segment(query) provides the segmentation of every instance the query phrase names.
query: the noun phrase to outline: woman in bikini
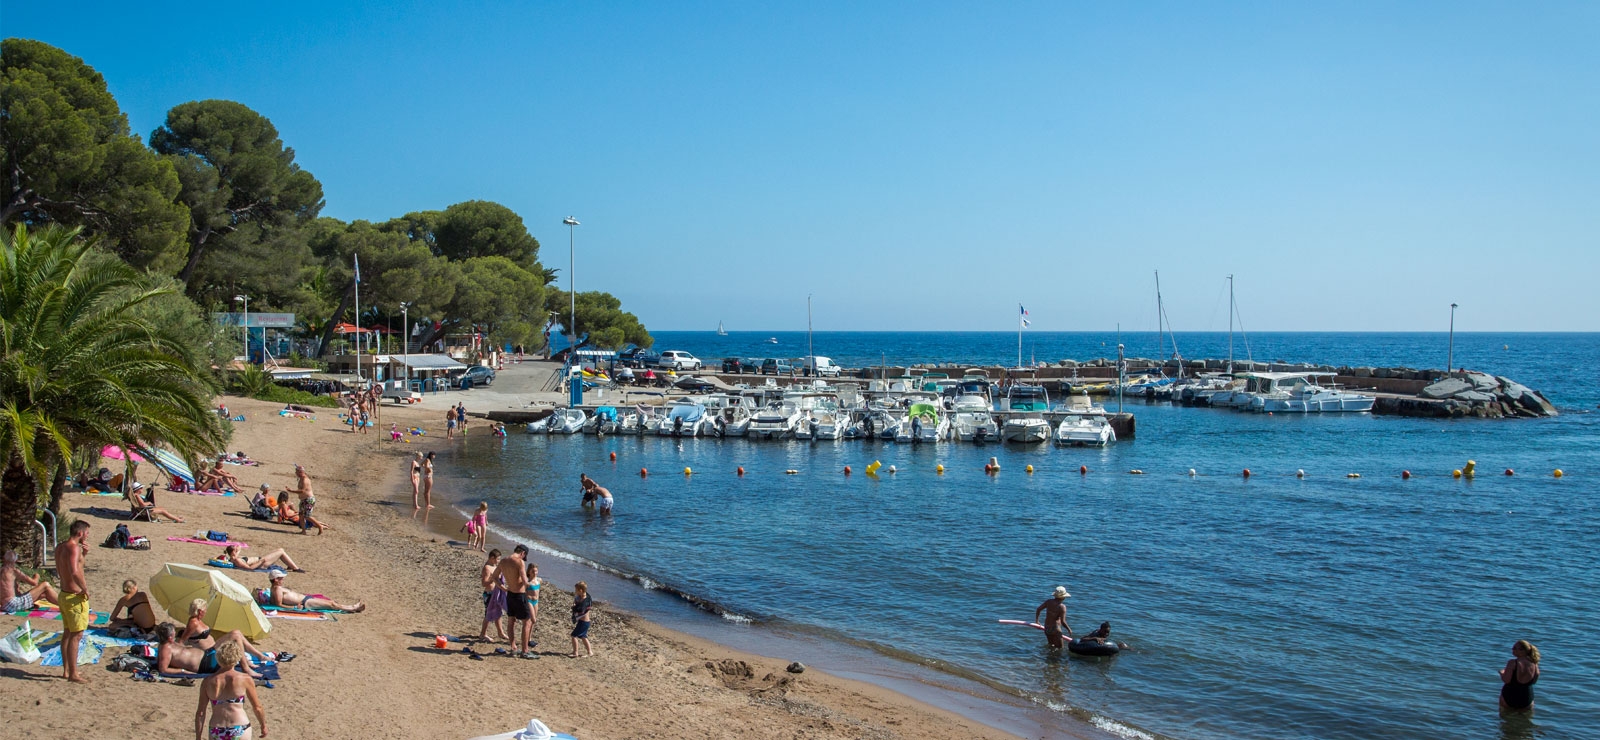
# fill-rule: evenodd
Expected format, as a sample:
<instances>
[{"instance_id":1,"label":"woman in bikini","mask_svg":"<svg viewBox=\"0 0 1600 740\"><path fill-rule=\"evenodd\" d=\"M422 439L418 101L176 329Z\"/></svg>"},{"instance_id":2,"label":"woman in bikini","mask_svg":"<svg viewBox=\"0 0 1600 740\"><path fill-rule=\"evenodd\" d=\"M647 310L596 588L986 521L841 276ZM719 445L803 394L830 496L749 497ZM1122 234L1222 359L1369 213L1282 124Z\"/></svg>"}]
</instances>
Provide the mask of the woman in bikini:
<instances>
[{"instance_id":1,"label":"woman in bikini","mask_svg":"<svg viewBox=\"0 0 1600 740\"><path fill-rule=\"evenodd\" d=\"M1512 647L1513 657L1499 673L1503 683L1498 704L1502 712L1531 712L1534 706L1533 685L1538 681L1540 656L1539 650L1527 640L1519 640Z\"/></svg>"},{"instance_id":2,"label":"woman in bikini","mask_svg":"<svg viewBox=\"0 0 1600 740\"><path fill-rule=\"evenodd\" d=\"M422 469L423 477L423 483L422 492L424 505L430 510L435 507L431 504L431 491L433 483L434 466L435 452L429 451L423 459Z\"/></svg>"},{"instance_id":3,"label":"woman in bikini","mask_svg":"<svg viewBox=\"0 0 1600 740\"><path fill-rule=\"evenodd\" d=\"M539 595L543 582L538 575L538 565L529 562L526 570L528 585L526 597L530 610L530 630L537 622Z\"/></svg>"},{"instance_id":4,"label":"woman in bikini","mask_svg":"<svg viewBox=\"0 0 1600 740\"><path fill-rule=\"evenodd\" d=\"M252 727L243 705L248 701L264 738L267 734L267 724L263 706L257 694L253 680L246 674L231 670L221 670L202 680L200 687L200 694L195 723L195 740L253 740ZM237 642L228 641L217 647L217 660L220 665L235 666L243 657L243 648ZM208 711L210 716L208 725L207 718Z\"/></svg>"},{"instance_id":5,"label":"woman in bikini","mask_svg":"<svg viewBox=\"0 0 1600 740\"><path fill-rule=\"evenodd\" d=\"M229 545L224 550L224 560L234 566L238 570L256 571L263 570L281 563L291 572L305 573L292 561L283 548L279 548L263 556L253 557L240 555L237 546Z\"/></svg>"},{"instance_id":6,"label":"woman in bikini","mask_svg":"<svg viewBox=\"0 0 1600 740\"><path fill-rule=\"evenodd\" d=\"M111 627L135 627L147 631L154 629L157 619L147 595L139 590L136 581L130 579L123 582L122 589L124 595L112 609L110 623ZM117 615L127 609L127 616L120 619Z\"/></svg>"},{"instance_id":7,"label":"woman in bikini","mask_svg":"<svg viewBox=\"0 0 1600 740\"><path fill-rule=\"evenodd\" d=\"M218 647L219 641L213 634L212 628L203 621L207 608L207 602L203 599L194 599L189 606L189 618L186 623L184 631L178 636L177 641L202 650L208 650ZM276 653L260 651L238 630L230 630L223 634L221 640L239 642L244 650L259 661L264 662L274 661L287 663L295 657L292 653Z\"/></svg>"},{"instance_id":8,"label":"woman in bikini","mask_svg":"<svg viewBox=\"0 0 1600 740\"><path fill-rule=\"evenodd\" d=\"M413 497L414 515L420 510L421 504L420 477L423 465L423 453L420 451L415 451L410 462L410 480L413 490Z\"/></svg>"}]
</instances>

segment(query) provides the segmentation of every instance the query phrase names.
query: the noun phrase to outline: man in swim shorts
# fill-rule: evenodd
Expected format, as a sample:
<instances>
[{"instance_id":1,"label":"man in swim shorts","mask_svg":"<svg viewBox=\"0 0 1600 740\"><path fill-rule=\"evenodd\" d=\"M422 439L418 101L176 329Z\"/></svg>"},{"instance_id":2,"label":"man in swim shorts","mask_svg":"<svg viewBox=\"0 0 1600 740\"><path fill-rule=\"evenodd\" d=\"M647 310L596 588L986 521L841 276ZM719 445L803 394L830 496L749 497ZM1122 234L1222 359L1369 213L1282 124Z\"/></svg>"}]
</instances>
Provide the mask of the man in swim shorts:
<instances>
[{"instance_id":1,"label":"man in swim shorts","mask_svg":"<svg viewBox=\"0 0 1600 740\"><path fill-rule=\"evenodd\" d=\"M90 526L88 521L79 518L71 527L69 538L55 548L54 555L61 584L59 606L62 614L63 632L61 646L64 677L70 682L86 684L89 680L78 673L78 656L81 634L87 630L90 619L86 581L84 574L84 558L88 550L87 539Z\"/></svg>"},{"instance_id":2,"label":"man in swim shorts","mask_svg":"<svg viewBox=\"0 0 1600 740\"><path fill-rule=\"evenodd\" d=\"M526 573L526 556L529 548L520 544L515 547L511 557L501 559L497 566L506 591L506 614L511 620L511 642L514 657L538 658L528 649L538 643L531 640L532 623L530 606L527 599L528 581ZM517 629L519 624L522 630L519 638Z\"/></svg>"},{"instance_id":3,"label":"man in swim shorts","mask_svg":"<svg viewBox=\"0 0 1600 740\"><path fill-rule=\"evenodd\" d=\"M1057 586L1054 591L1051 599L1044 602L1036 609L1035 618L1037 622L1042 611L1045 616L1044 621L1040 622L1043 626L1050 649L1059 649L1063 647L1064 643L1062 631L1065 630L1066 637L1071 638L1072 633L1066 621L1067 612L1064 601L1071 596L1063 586Z\"/></svg>"},{"instance_id":4,"label":"man in swim shorts","mask_svg":"<svg viewBox=\"0 0 1600 740\"><path fill-rule=\"evenodd\" d=\"M185 646L177 641L177 628L170 623L164 622L156 626L155 631L158 642L158 652L156 662L156 673L161 674L184 672L188 673L213 674L223 669L217 658L217 649L215 645L207 649ZM253 678L261 678L260 674L251 669L247 658L242 657L237 665ZM217 644L233 638L230 636L222 638Z\"/></svg>"},{"instance_id":5,"label":"man in swim shorts","mask_svg":"<svg viewBox=\"0 0 1600 740\"><path fill-rule=\"evenodd\" d=\"M40 578L36 578L23 573L17 566L18 556L14 549L4 552L3 563L0 567L0 605L0 612L9 613L30 610L36 601L46 600L56 604L59 599L59 595L51 584ZM20 589L19 585L26 586L27 590Z\"/></svg>"}]
</instances>

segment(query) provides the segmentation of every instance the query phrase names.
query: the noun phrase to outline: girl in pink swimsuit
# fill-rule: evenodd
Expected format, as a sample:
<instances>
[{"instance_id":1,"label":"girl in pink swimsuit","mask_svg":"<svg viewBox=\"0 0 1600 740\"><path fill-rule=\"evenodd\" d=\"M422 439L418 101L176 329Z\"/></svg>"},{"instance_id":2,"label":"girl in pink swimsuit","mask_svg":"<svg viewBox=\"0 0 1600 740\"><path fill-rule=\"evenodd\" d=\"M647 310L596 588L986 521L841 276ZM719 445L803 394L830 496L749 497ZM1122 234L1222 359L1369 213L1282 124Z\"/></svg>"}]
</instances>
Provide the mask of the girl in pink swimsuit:
<instances>
[{"instance_id":1,"label":"girl in pink swimsuit","mask_svg":"<svg viewBox=\"0 0 1600 740\"><path fill-rule=\"evenodd\" d=\"M487 527L487 516L488 506L487 502L481 502L475 514L464 524L463 528L469 535L469 545L481 551L485 550Z\"/></svg>"}]
</instances>

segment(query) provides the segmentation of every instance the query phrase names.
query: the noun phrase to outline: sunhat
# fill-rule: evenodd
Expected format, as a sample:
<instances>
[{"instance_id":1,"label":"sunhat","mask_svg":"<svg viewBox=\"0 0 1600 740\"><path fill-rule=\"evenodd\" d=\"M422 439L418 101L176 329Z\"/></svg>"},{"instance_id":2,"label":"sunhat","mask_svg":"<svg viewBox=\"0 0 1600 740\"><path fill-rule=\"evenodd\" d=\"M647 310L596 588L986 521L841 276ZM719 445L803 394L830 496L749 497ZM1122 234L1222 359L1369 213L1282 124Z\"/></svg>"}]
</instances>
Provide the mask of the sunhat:
<instances>
[{"instance_id":1,"label":"sunhat","mask_svg":"<svg viewBox=\"0 0 1600 740\"><path fill-rule=\"evenodd\" d=\"M280 579L286 577L287 572L281 568L273 567L268 570L269 581Z\"/></svg>"},{"instance_id":2,"label":"sunhat","mask_svg":"<svg viewBox=\"0 0 1600 740\"><path fill-rule=\"evenodd\" d=\"M1061 599L1070 597L1070 595L1063 586L1057 586L1054 591L1053 598Z\"/></svg>"}]
</instances>

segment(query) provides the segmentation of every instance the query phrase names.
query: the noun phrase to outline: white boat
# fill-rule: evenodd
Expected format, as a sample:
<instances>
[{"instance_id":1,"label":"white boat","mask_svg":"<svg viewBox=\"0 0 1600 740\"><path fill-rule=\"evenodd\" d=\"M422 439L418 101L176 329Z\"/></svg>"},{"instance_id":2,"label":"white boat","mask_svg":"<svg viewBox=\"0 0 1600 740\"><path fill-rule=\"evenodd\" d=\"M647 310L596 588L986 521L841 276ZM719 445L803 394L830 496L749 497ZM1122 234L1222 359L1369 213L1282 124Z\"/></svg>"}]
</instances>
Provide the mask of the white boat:
<instances>
[{"instance_id":1,"label":"white boat","mask_svg":"<svg viewBox=\"0 0 1600 740\"><path fill-rule=\"evenodd\" d=\"M842 438L849 424L850 414L845 410L839 397L833 393L807 393L800 396L799 403L803 415L795 430L796 438L809 439L833 440Z\"/></svg>"},{"instance_id":2,"label":"white boat","mask_svg":"<svg viewBox=\"0 0 1600 740\"><path fill-rule=\"evenodd\" d=\"M547 418L525 424L525 431L530 434L548 434L548 416Z\"/></svg>"},{"instance_id":3,"label":"white boat","mask_svg":"<svg viewBox=\"0 0 1600 740\"><path fill-rule=\"evenodd\" d=\"M1319 385L1313 381L1318 378L1332 378L1334 373L1317 372L1255 373L1240 373L1252 395L1249 407L1251 411L1276 413L1280 412L1301 413L1324 412L1370 412L1375 401L1374 397Z\"/></svg>"},{"instance_id":4,"label":"white boat","mask_svg":"<svg viewBox=\"0 0 1600 740\"><path fill-rule=\"evenodd\" d=\"M582 428L584 434L612 434L617 432L620 428L617 409L610 406L603 406L597 408L593 414L587 419Z\"/></svg>"},{"instance_id":5,"label":"white boat","mask_svg":"<svg viewBox=\"0 0 1600 740\"><path fill-rule=\"evenodd\" d=\"M555 410L551 416L546 419L546 431L550 434L574 434L579 432L589 417L582 409L562 408Z\"/></svg>"},{"instance_id":6,"label":"white boat","mask_svg":"<svg viewBox=\"0 0 1600 740\"><path fill-rule=\"evenodd\" d=\"M774 402L753 413L746 436L753 439L781 439L792 436L795 428L801 418L801 413L797 405L790 398L780 401Z\"/></svg>"},{"instance_id":7,"label":"white boat","mask_svg":"<svg viewBox=\"0 0 1600 740\"><path fill-rule=\"evenodd\" d=\"M657 427L656 432L659 436L692 437L698 436L712 424L712 418L708 416L706 408L700 404L686 399L673 401L665 406L666 414Z\"/></svg>"},{"instance_id":8,"label":"white boat","mask_svg":"<svg viewBox=\"0 0 1600 740\"><path fill-rule=\"evenodd\" d=\"M914 443L945 441L949 436L951 422L949 416L940 413L938 404L926 402L912 403L908 413L908 422L899 431L906 433L910 441ZM902 441L898 433L895 441Z\"/></svg>"},{"instance_id":9,"label":"white boat","mask_svg":"<svg viewBox=\"0 0 1600 740\"><path fill-rule=\"evenodd\" d=\"M717 335L722 336L726 336L727 334L723 322L719 320L719 323L717 329Z\"/></svg>"},{"instance_id":10,"label":"white boat","mask_svg":"<svg viewBox=\"0 0 1600 740\"><path fill-rule=\"evenodd\" d=\"M1100 447L1116 441L1116 435L1105 415L1086 414L1088 415L1067 415L1059 422L1054 435L1055 443L1059 446L1087 446Z\"/></svg>"},{"instance_id":11,"label":"white boat","mask_svg":"<svg viewBox=\"0 0 1600 740\"><path fill-rule=\"evenodd\" d=\"M1046 441L1050 435L1050 425L1043 415L1049 408L1048 393L1042 386L1019 384L1010 385L1006 400L1008 414L1001 428L1001 435L1004 441L1019 443L1037 443Z\"/></svg>"},{"instance_id":12,"label":"white boat","mask_svg":"<svg viewBox=\"0 0 1600 740\"><path fill-rule=\"evenodd\" d=\"M752 401L749 397L732 394L709 394L701 396L695 396L695 400L705 406L711 421L710 425L703 433L726 437L742 437L746 435L751 418Z\"/></svg>"}]
</instances>

